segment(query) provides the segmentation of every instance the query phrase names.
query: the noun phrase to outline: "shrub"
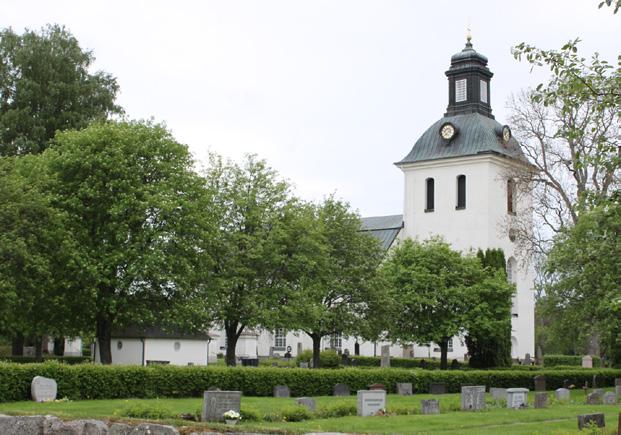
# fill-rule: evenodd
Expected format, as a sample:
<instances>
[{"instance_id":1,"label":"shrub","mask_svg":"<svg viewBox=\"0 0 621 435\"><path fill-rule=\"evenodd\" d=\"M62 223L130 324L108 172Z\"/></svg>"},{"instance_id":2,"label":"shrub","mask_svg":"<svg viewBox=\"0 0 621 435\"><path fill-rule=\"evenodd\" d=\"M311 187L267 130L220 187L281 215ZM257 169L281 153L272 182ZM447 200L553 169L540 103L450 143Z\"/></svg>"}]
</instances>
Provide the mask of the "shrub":
<instances>
[{"instance_id":1,"label":"shrub","mask_svg":"<svg viewBox=\"0 0 621 435\"><path fill-rule=\"evenodd\" d=\"M353 416L357 415L357 407L353 405L342 402L326 406L323 406L318 409L316 413L318 418L332 418L349 416Z\"/></svg>"},{"instance_id":2,"label":"shrub","mask_svg":"<svg viewBox=\"0 0 621 435\"><path fill-rule=\"evenodd\" d=\"M158 403L152 403L148 404L140 403L133 403L120 410L115 411L115 414L124 417L159 420L174 418L178 417L176 413L170 409Z\"/></svg>"},{"instance_id":3,"label":"shrub","mask_svg":"<svg viewBox=\"0 0 621 435\"><path fill-rule=\"evenodd\" d=\"M258 421L261 419L260 412L254 408L253 408L242 406L240 412L243 421Z\"/></svg>"},{"instance_id":4,"label":"shrub","mask_svg":"<svg viewBox=\"0 0 621 435\"><path fill-rule=\"evenodd\" d=\"M91 361L90 356L58 356L50 355L44 357L43 361L38 361L35 357L27 356L4 356L0 357L0 360L4 361L24 364L31 363L39 363L44 362L55 361L68 364L77 364L90 363Z\"/></svg>"},{"instance_id":5,"label":"shrub","mask_svg":"<svg viewBox=\"0 0 621 435\"><path fill-rule=\"evenodd\" d=\"M320 364L321 368L339 368L341 364L341 357L336 351L332 350L326 350L320 352ZM308 349L301 352L296 358L296 365L299 366L299 363L302 362L311 363L313 355L313 351Z\"/></svg>"},{"instance_id":6,"label":"shrub","mask_svg":"<svg viewBox=\"0 0 621 435\"><path fill-rule=\"evenodd\" d=\"M436 369L440 369L440 360L419 358L391 358L391 368L415 368ZM352 365L356 367L380 367L381 363L381 357L373 357L355 356L351 357ZM452 360L450 367L452 369L468 369L468 364L457 360Z\"/></svg>"},{"instance_id":7,"label":"shrub","mask_svg":"<svg viewBox=\"0 0 621 435\"><path fill-rule=\"evenodd\" d=\"M284 421L293 422L297 422L312 419L314 416L306 407L302 406L297 406L293 407L289 407L285 408L281 411L282 417Z\"/></svg>"},{"instance_id":8,"label":"shrub","mask_svg":"<svg viewBox=\"0 0 621 435\"><path fill-rule=\"evenodd\" d=\"M578 355L545 355L543 358L543 363L544 367L571 366L576 367L581 367L582 363L582 356ZM597 356L593 356L593 367L601 367L601 359Z\"/></svg>"}]
</instances>

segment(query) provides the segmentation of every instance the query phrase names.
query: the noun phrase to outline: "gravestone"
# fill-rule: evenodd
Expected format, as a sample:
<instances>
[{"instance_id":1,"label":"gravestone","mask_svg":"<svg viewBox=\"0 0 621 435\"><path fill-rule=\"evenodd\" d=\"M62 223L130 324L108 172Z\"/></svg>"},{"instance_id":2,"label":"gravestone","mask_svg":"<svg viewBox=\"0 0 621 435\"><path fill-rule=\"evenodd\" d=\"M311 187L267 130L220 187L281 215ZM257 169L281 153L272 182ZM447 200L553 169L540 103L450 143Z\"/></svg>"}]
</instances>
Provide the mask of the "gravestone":
<instances>
[{"instance_id":1,"label":"gravestone","mask_svg":"<svg viewBox=\"0 0 621 435\"><path fill-rule=\"evenodd\" d=\"M593 392L589 394L588 394L586 399L586 403L590 405L602 404L602 395L597 392Z\"/></svg>"},{"instance_id":2,"label":"gravestone","mask_svg":"<svg viewBox=\"0 0 621 435\"><path fill-rule=\"evenodd\" d=\"M605 427L605 417L603 413L597 413L593 414L578 415L578 429L581 430L586 427L592 422L596 424L596 426L600 428Z\"/></svg>"},{"instance_id":3,"label":"gravestone","mask_svg":"<svg viewBox=\"0 0 621 435\"><path fill-rule=\"evenodd\" d=\"M602 397L605 392L606 391L602 388L596 388L591 391L594 393L596 393L600 395L600 397L601 395Z\"/></svg>"},{"instance_id":4,"label":"gravestone","mask_svg":"<svg viewBox=\"0 0 621 435\"><path fill-rule=\"evenodd\" d=\"M617 402L617 397L615 393L611 392L606 392L603 396L603 404L616 404Z\"/></svg>"},{"instance_id":5,"label":"gravestone","mask_svg":"<svg viewBox=\"0 0 621 435\"><path fill-rule=\"evenodd\" d=\"M461 410L471 411L482 410L485 406L485 386L461 386Z\"/></svg>"},{"instance_id":6,"label":"gravestone","mask_svg":"<svg viewBox=\"0 0 621 435\"><path fill-rule=\"evenodd\" d=\"M314 399L310 397L303 397L296 399L296 403L303 406L312 411L315 411L316 407L316 404Z\"/></svg>"},{"instance_id":7,"label":"gravestone","mask_svg":"<svg viewBox=\"0 0 621 435\"><path fill-rule=\"evenodd\" d=\"M528 366L532 365L531 355L528 353L526 353L525 357L522 363L522 365L526 365Z\"/></svg>"},{"instance_id":8,"label":"gravestone","mask_svg":"<svg viewBox=\"0 0 621 435\"><path fill-rule=\"evenodd\" d=\"M539 375L534 377L535 392L536 391L546 391L546 380L544 375Z\"/></svg>"},{"instance_id":9,"label":"gravestone","mask_svg":"<svg viewBox=\"0 0 621 435\"><path fill-rule=\"evenodd\" d=\"M209 391L221 391L218 387L212 386L211 386L206 390Z\"/></svg>"},{"instance_id":10,"label":"gravestone","mask_svg":"<svg viewBox=\"0 0 621 435\"><path fill-rule=\"evenodd\" d=\"M57 393L57 385L56 380L40 376L36 376L32 379L31 386L31 396L34 401L39 402L52 401L56 399Z\"/></svg>"},{"instance_id":11,"label":"gravestone","mask_svg":"<svg viewBox=\"0 0 621 435\"><path fill-rule=\"evenodd\" d=\"M402 395L412 395L412 383L398 383L396 384L397 394Z\"/></svg>"},{"instance_id":12,"label":"gravestone","mask_svg":"<svg viewBox=\"0 0 621 435\"><path fill-rule=\"evenodd\" d=\"M341 383L337 383L333 388L333 396L348 396L350 395L350 391L349 387L345 384Z\"/></svg>"},{"instance_id":13,"label":"gravestone","mask_svg":"<svg viewBox=\"0 0 621 435\"><path fill-rule=\"evenodd\" d=\"M357 393L357 416L372 416L377 415L378 411L386 409L386 391L382 390L359 390Z\"/></svg>"},{"instance_id":14,"label":"gravestone","mask_svg":"<svg viewBox=\"0 0 621 435\"><path fill-rule=\"evenodd\" d=\"M560 401L569 400L570 398L570 390L566 388L560 388L556 390L555 391L556 399Z\"/></svg>"},{"instance_id":15,"label":"gravestone","mask_svg":"<svg viewBox=\"0 0 621 435\"><path fill-rule=\"evenodd\" d=\"M297 351L296 356L299 356L303 351L303 346L301 342L298 342L297 345Z\"/></svg>"},{"instance_id":16,"label":"gravestone","mask_svg":"<svg viewBox=\"0 0 621 435\"><path fill-rule=\"evenodd\" d=\"M518 409L526 408L528 405L528 389L524 388L508 388L507 391L507 408Z\"/></svg>"},{"instance_id":17,"label":"gravestone","mask_svg":"<svg viewBox=\"0 0 621 435\"><path fill-rule=\"evenodd\" d=\"M446 384L444 383L430 383L429 386L429 393L432 394L446 394Z\"/></svg>"},{"instance_id":18,"label":"gravestone","mask_svg":"<svg viewBox=\"0 0 621 435\"><path fill-rule=\"evenodd\" d=\"M369 389L372 390L382 390L386 391L387 390L385 385L380 383L375 383L370 385L369 384Z\"/></svg>"},{"instance_id":19,"label":"gravestone","mask_svg":"<svg viewBox=\"0 0 621 435\"><path fill-rule=\"evenodd\" d=\"M384 368L389 368L390 366L390 346L388 345L383 345L381 348L381 367Z\"/></svg>"},{"instance_id":20,"label":"gravestone","mask_svg":"<svg viewBox=\"0 0 621 435\"><path fill-rule=\"evenodd\" d=\"M621 378L615 378L615 392L618 397L621 397Z\"/></svg>"},{"instance_id":21,"label":"gravestone","mask_svg":"<svg viewBox=\"0 0 621 435\"><path fill-rule=\"evenodd\" d=\"M421 400L421 414L438 414L440 413L439 402L438 400L434 399L431 399L427 400Z\"/></svg>"},{"instance_id":22,"label":"gravestone","mask_svg":"<svg viewBox=\"0 0 621 435\"><path fill-rule=\"evenodd\" d=\"M536 392L535 394L535 398L534 407L537 408L546 408L548 404L548 394L545 392Z\"/></svg>"},{"instance_id":23,"label":"gravestone","mask_svg":"<svg viewBox=\"0 0 621 435\"><path fill-rule=\"evenodd\" d=\"M299 365L300 368L303 368L308 369L309 367L309 363L307 362L300 362Z\"/></svg>"},{"instance_id":24,"label":"gravestone","mask_svg":"<svg viewBox=\"0 0 621 435\"><path fill-rule=\"evenodd\" d=\"M223 421L224 419L223 414L231 409L240 413L241 391L204 391L204 399L201 419L204 421Z\"/></svg>"},{"instance_id":25,"label":"gravestone","mask_svg":"<svg viewBox=\"0 0 621 435\"><path fill-rule=\"evenodd\" d=\"M490 395L491 393L493 399L496 400L507 400L507 389L503 388L491 387L490 390Z\"/></svg>"},{"instance_id":26,"label":"gravestone","mask_svg":"<svg viewBox=\"0 0 621 435\"><path fill-rule=\"evenodd\" d=\"M597 375L593 375L592 380L592 388L594 389L598 388L598 379Z\"/></svg>"},{"instance_id":27,"label":"gravestone","mask_svg":"<svg viewBox=\"0 0 621 435\"><path fill-rule=\"evenodd\" d=\"M568 389L572 384L570 380L569 379L565 379L563 382L563 388Z\"/></svg>"},{"instance_id":28,"label":"gravestone","mask_svg":"<svg viewBox=\"0 0 621 435\"><path fill-rule=\"evenodd\" d=\"M284 385L278 385L274 387L273 392L273 397L285 398L289 398L290 396L290 390L288 386Z\"/></svg>"},{"instance_id":29,"label":"gravestone","mask_svg":"<svg viewBox=\"0 0 621 435\"><path fill-rule=\"evenodd\" d=\"M585 368L593 368L593 361L591 356L589 355L587 355L582 358L582 367Z\"/></svg>"}]
</instances>

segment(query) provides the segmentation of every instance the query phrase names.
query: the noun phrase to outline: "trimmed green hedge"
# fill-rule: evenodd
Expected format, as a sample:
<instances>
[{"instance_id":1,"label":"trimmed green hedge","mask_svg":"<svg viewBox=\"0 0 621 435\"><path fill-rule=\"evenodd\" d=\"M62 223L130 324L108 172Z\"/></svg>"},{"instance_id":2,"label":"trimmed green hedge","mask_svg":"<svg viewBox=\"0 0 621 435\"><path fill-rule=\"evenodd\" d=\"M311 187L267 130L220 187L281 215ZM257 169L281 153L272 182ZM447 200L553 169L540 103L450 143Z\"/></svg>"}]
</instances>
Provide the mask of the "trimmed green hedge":
<instances>
[{"instance_id":1,"label":"trimmed green hedge","mask_svg":"<svg viewBox=\"0 0 621 435\"><path fill-rule=\"evenodd\" d=\"M412 368L440 369L440 359L410 358L391 358L391 368L405 368L414 369ZM374 357L354 356L350 358L353 367L381 367L381 357ZM455 360L448 360L449 368L467 369L469 365L465 362L462 362Z\"/></svg>"},{"instance_id":2,"label":"trimmed green hedge","mask_svg":"<svg viewBox=\"0 0 621 435\"><path fill-rule=\"evenodd\" d=\"M44 362L51 361L57 361L62 363L73 364L91 363L91 356L50 356L44 356ZM40 362L35 357L27 356L4 356L0 357L0 361L4 361L23 364L30 363L35 363Z\"/></svg>"},{"instance_id":3,"label":"trimmed green hedge","mask_svg":"<svg viewBox=\"0 0 621 435\"><path fill-rule=\"evenodd\" d=\"M0 363L0 401L29 400L31 379L37 375L53 378L58 382L58 398L67 397L71 399L99 399L165 397L200 397L208 387L214 386L224 390L239 390L248 396L272 396L273 386L285 384L290 387L293 396L307 396L330 395L335 383L345 383L351 388L352 393L373 383L381 383L387 386L390 392L394 392L396 382L412 382L414 392L427 392L430 382L446 382L449 392L458 392L461 385L483 385L501 387L517 387L534 388L533 379L534 373L526 371L495 370L441 371L394 369L362 369L350 368L339 370L322 369L250 368L155 366L105 366L89 364L75 365L52 363L26 364ZM593 375L598 375L598 386L613 386L615 377L621 377L621 369L577 369L573 370L541 370L536 373L545 375L549 391L561 387L565 379L579 387L587 381L591 384Z\"/></svg>"},{"instance_id":4,"label":"trimmed green hedge","mask_svg":"<svg viewBox=\"0 0 621 435\"><path fill-rule=\"evenodd\" d=\"M569 366L574 366L581 367L582 363L582 356L576 355L545 355L543 358L544 367ZM601 367L601 359L597 356L593 356L593 367Z\"/></svg>"}]
</instances>

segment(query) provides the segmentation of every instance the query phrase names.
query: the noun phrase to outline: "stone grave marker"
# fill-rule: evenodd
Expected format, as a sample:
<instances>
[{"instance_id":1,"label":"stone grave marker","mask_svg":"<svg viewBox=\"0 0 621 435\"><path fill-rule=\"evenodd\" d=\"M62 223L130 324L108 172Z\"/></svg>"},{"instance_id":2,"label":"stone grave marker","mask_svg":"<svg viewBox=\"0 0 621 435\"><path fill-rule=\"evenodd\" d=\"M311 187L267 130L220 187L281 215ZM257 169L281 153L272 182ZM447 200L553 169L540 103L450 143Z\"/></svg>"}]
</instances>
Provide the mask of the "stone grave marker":
<instances>
[{"instance_id":1,"label":"stone grave marker","mask_svg":"<svg viewBox=\"0 0 621 435\"><path fill-rule=\"evenodd\" d=\"M380 383L375 383L370 385L369 384L369 389L372 390L382 390L386 391L387 390L385 385Z\"/></svg>"},{"instance_id":2,"label":"stone grave marker","mask_svg":"<svg viewBox=\"0 0 621 435\"><path fill-rule=\"evenodd\" d=\"M439 401L435 399L431 399L427 400L421 400L421 413L424 414L439 414L440 412Z\"/></svg>"},{"instance_id":3,"label":"stone grave marker","mask_svg":"<svg viewBox=\"0 0 621 435\"><path fill-rule=\"evenodd\" d=\"M621 397L621 378L615 378L615 392L618 397Z\"/></svg>"},{"instance_id":4,"label":"stone grave marker","mask_svg":"<svg viewBox=\"0 0 621 435\"><path fill-rule=\"evenodd\" d=\"M582 358L582 367L585 368L593 368L593 361L591 356L589 355L587 355Z\"/></svg>"},{"instance_id":5,"label":"stone grave marker","mask_svg":"<svg viewBox=\"0 0 621 435\"><path fill-rule=\"evenodd\" d=\"M617 402L617 397L615 393L611 392L606 392L603 396L603 404L616 404Z\"/></svg>"},{"instance_id":6,"label":"stone grave marker","mask_svg":"<svg viewBox=\"0 0 621 435\"><path fill-rule=\"evenodd\" d=\"M278 385L273 388L273 397L285 398L289 398L290 396L290 390L288 386L284 385Z\"/></svg>"},{"instance_id":7,"label":"stone grave marker","mask_svg":"<svg viewBox=\"0 0 621 435\"><path fill-rule=\"evenodd\" d=\"M545 392L536 392L535 394L535 398L534 407L537 408L547 408L548 404L548 394Z\"/></svg>"},{"instance_id":8,"label":"stone grave marker","mask_svg":"<svg viewBox=\"0 0 621 435\"><path fill-rule=\"evenodd\" d=\"M298 342L297 345L297 354L295 355L299 356L303 351L303 344L300 342Z\"/></svg>"},{"instance_id":9,"label":"stone grave marker","mask_svg":"<svg viewBox=\"0 0 621 435\"><path fill-rule=\"evenodd\" d=\"M388 345L383 345L381 348L381 367L384 368L389 368L390 366L390 346Z\"/></svg>"},{"instance_id":10,"label":"stone grave marker","mask_svg":"<svg viewBox=\"0 0 621 435\"><path fill-rule=\"evenodd\" d=\"M312 411L316 410L316 404L314 399L310 397L302 397L297 399L296 398L296 403L303 406Z\"/></svg>"},{"instance_id":11,"label":"stone grave marker","mask_svg":"<svg viewBox=\"0 0 621 435\"><path fill-rule=\"evenodd\" d=\"M528 389L524 388L508 388L507 391L507 408L520 409L528 407Z\"/></svg>"},{"instance_id":12,"label":"stone grave marker","mask_svg":"<svg viewBox=\"0 0 621 435\"><path fill-rule=\"evenodd\" d=\"M507 389L503 388L491 387L490 390L490 395L491 393L493 399L496 400L507 400Z\"/></svg>"},{"instance_id":13,"label":"stone grave marker","mask_svg":"<svg viewBox=\"0 0 621 435\"><path fill-rule=\"evenodd\" d=\"M349 387L345 384L341 383L337 383L333 388L333 396L348 396L350 395L350 391Z\"/></svg>"},{"instance_id":14,"label":"stone grave marker","mask_svg":"<svg viewBox=\"0 0 621 435\"><path fill-rule=\"evenodd\" d=\"M602 388L595 388L591 391L598 394L602 397L605 392L606 391Z\"/></svg>"},{"instance_id":15,"label":"stone grave marker","mask_svg":"<svg viewBox=\"0 0 621 435\"><path fill-rule=\"evenodd\" d=\"M546 391L546 380L544 375L538 375L533 378L534 379L535 391Z\"/></svg>"},{"instance_id":16,"label":"stone grave marker","mask_svg":"<svg viewBox=\"0 0 621 435\"><path fill-rule=\"evenodd\" d=\"M429 393L432 394L446 394L446 384L444 383L430 383L429 388Z\"/></svg>"},{"instance_id":17,"label":"stone grave marker","mask_svg":"<svg viewBox=\"0 0 621 435\"><path fill-rule=\"evenodd\" d=\"M299 365L300 368L303 368L308 369L309 367L309 363L307 362L300 362Z\"/></svg>"},{"instance_id":18,"label":"stone grave marker","mask_svg":"<svg viewBox=\"0 0 621 435\"><path fill-rule=\"evenodd\" d=\"M605 427L605 415L602 413L597 413L593 414L578 415L578 429L581 430L586 427L589 423L594 422L599 428Z\"/></svg>"},{"instance_id":19,"label":"stone grave marker","mask_svg":"<svg viewBox=\"0 0 621 435\"><path fill-rule=\"evenodd\" d=\"M34 401L39 402L52 401L56 399L57 395L57 382L53 379L40 376L36 376L32 379L31 386L31 396Z\"/></svg>"},{"instance_id":20,"label":"stone grave marker","mask_svg":"<svg viewBox=\"0 0 621 435\"><path fill-rule=\"evenodd\" d=\"M377 415L378 411L386 408L386 391L382 390L357 390L357 416L372 416Z\"/></svg>"},{"instance_id":21,"label":"stone grave marker","mask_svg":"<svg viewBox=\"0 0 621 435\"><path fill-rule=\"evenodd\" d=\"M590 405L602 404L602 395L597 392L593 392L589 394L588 394L586 399L586 403Z\"/></svg>"},{"instance_id":22,"label":"stone grave marker","mask_svg":"<svg viewBox=\"0 0 621 435\"><path fill-rule=\"evenodd\" d=\"M555 391L556 399L560 401L570 400L570 390L566 388L560 388L556 390Z\"/></svg>"},{"instance_id":23,"label":"stone grave marker","mask_svg":"<svg viewBox=\"0 0 621 435\"><path fill-rule=\"evenodd\" d=\"M526 353L525 357L522 363L522 365L526 365L528 366L532 365L532 362L530 353Z\"/></svg>"},{"instance_id":24,"label":"stone grave marker","mask_svg":"<svg viewBox=\"0 0 621 435\"><path fill-rule=\"evenodd\" d=\"M231 409L240 413L241 391L205 391L202 413L202 421L223 421L224 419L223 414Z\"/></svg>"},{"instance_id":25,"label":"stone grave marker","mask_svg":"<svg viewBox=\"0 0 621 435\"><path fill-rule=\"evenodd\" d=\"M461 410L471 411L482 410L485 406L485 386L461 386Z\"/></svg>"},{"instance_id":26,"label":"stone grave marker","mask_svg":"<svg viewBox=\"0 0 621 435\"><path fill-rule=\"evenodd\" d=\"M210 386L207 390L208 391L221 391L218 387L214 386Z\"/></svg>"},{"instance_id":27,"label":"stone grave marker","mask_svg":"<svg viewBox=\"0 0 621 435\"><path fill-rule=\"evenodd\" d=\"M563 388L568 389L572 384L570 380L569 379L565 379L563 382Z\"/></svg>"},{"instance_id":28,"label":"stone grave marker","mask_svg":"<svg viewBox=\"0 0 621 435\"><path fill-rule=\"evenodd\" d=\"M412 395L412 384L410 383L397 383L396 385L397 393L400 395Z\"/></svg>"}]
</instances>

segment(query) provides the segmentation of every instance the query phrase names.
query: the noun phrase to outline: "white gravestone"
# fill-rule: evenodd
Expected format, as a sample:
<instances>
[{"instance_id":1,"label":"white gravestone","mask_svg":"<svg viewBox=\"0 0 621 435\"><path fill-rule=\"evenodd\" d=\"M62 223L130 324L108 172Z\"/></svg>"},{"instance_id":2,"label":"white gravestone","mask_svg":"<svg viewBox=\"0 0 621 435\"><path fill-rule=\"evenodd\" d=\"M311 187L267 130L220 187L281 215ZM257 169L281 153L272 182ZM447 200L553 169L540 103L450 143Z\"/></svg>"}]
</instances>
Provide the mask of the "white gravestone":
<instances>
[{"instance_id":1,"label":"white gravestone","mask_svg":"<svg viewBox=\"0 0 621 435\"><path fill-rule=\"evenodd\" d=\"M471 411L482 410L485 406L485 386L461 386L461 410Z\"/></svg>"},{"instance_id":2,"label":"white gravestone","mask_svg":"<svg viewBox=\"0 0 621 435\"><path fill-rule=\"evenodd\" d=\"M528 389L524 388L508 388L507 391L507 408L511 408L516 409L526 408L528 404Z\"/></svg>"},{"instance_id":3,"label":"white gravestone","mask_svg":"<svg viewBox=\"0 0 621 435\"><path fill-rule=\"evenodd\" d=\"M587 355L582 358L582 367L585 368L593 368L593 360L591 356L589 355Z\"/></svg>"},{"instance_id":4,"label":"white gravestone","mask_svg":"<svg viewBox=\"0 0 621 435\"><path fill-rule=\"evenodd\" d=\"M386 409L386 391L382 390L359 390L357 393L357 416L372 416L377 415L378 411Z\"/></svg>"},{"instance_id":5,"label":"white gravestone","mask_svg":"<svg viewBox=\"0 0 621 435\"><path fill-rule=\"evenodd\" d=\"M381 359L380 363L382 368L386 368L390 367L390 346L388 345L383 345L381 348Z\"/></svg>"},{"instance_id":6,"label":"white gravestone","mask_svg":"<svg viewBox=\"0 0 621 435\"><path fill-rule=\"evenodd\" d=\"M616 404L617 402L617 397L615 393L611 392L606 392L603 396L603 404Z\"/></svg>"},{"instance_id":7,"label":"white gravestone","mask_svg":"<svg viewBox=\"0 0 621 435\"><path fill-rule=\"evenodd\" d=\"M490 395L491 393L493 399L496 400L506 400L507 398L507 389L503 388L491 387L490 390Z\"/></svg>"},{"instance_id":8,"label":"white gravestone","mask_svg":"<svg viewBox=\"0 0 621 435\"><path fill-rule=\"evenodd\" d=\"M570 398L570 390L566 388L557 388L559 389L555 390L556 399L560 401L569 400Z\"/></svg>"},{"instance_id":9,"label":"white gravestone","mask_svg":"<svg viewBox=\"0 0 621 435\"><path fill-rule=\"evenodd\" d=\"M34 401L39 402L52 401L56 399L57 395L57 382L53 379L47 378L40 376L35 376L32 381L31 386L31 396Z\"/></svg>"}]
</instances>

